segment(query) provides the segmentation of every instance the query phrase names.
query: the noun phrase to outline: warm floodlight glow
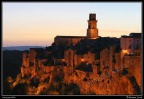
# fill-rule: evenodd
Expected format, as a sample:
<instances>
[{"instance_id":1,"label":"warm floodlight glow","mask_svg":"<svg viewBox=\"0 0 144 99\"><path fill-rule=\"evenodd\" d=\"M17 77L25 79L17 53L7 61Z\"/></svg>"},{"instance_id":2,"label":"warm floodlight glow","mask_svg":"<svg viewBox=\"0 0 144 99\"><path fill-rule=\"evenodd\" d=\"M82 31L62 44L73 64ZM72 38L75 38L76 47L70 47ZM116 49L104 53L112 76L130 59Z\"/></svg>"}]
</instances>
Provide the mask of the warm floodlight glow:
<instances>
[{"instance_id":1,"label":"warm floodlight glow","mask_svg":"<svg viewBox=\"0 0 144 99\"><path fill-rule=\"evenodd\" d=\"M65 59L62 59L62 62L65 62Z\"/></svg>"},{"instance_id":2,"label":"warm floodlight glow","mask_svg":"<svg viewBox=\"0 0 144 99\"><path fill-rule=\"evenodd\" d=\"M124 53L128 53L128 51L126 50L121 51Z\"/></svg>"},{"instance_id":3,"label":"warm floodlight glow","mask_svg":"<svg viewBox=\"0 0 144 99\"><path fill-rule=\"evenodd\" d=\"M82 63L84 60L85 59L81 59Z\"/></svg>"}]
</instances>

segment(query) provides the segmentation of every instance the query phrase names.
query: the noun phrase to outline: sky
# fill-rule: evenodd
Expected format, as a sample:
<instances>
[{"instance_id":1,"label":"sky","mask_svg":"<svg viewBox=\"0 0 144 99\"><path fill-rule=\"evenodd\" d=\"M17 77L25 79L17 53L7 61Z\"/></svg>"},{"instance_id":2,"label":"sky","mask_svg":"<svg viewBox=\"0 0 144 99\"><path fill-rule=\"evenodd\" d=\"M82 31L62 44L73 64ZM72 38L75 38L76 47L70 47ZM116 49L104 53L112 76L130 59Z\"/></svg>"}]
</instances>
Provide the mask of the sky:
<instances>
[{"instance_id":1,"label":"sky","mask_svg":"<svg viewBox=\"0 0 144 99\"><path fill-rule=\"evenodd\" d=\"M10 46L50 46L54 41L54 37L58 36L56 35L63 36L86 36L86 31L87 33L89 14L92 13L96 13L96 19L98 20L97 25L99 36L106 37L115 37L119 38L123 35L128 35L133 32L143 33L142 32L142 2L2 2L2 45L3 47Z\"/></svg>"}]
</instances>

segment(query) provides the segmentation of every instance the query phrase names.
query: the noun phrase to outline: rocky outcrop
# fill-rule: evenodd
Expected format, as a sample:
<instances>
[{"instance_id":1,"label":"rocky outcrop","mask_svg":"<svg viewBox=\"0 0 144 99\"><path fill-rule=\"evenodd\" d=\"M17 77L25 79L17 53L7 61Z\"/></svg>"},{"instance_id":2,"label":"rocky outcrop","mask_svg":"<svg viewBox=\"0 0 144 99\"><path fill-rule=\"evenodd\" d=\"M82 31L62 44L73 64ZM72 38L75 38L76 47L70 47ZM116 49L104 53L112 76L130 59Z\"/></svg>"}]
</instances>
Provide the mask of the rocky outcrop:
<instances>
[{"instance_id":1,"label":"rocky outcrop","mask_svg":"<svg viewBox=\"0 0 144 99\"><path fill-rule=\"evenodd\" d=\"M114 51L115 47L116 46L108 48L107 48L100 52L100 58L95 59L88 57L84 59L87 60L85 59L93 60L90 65L86 65L82 64L83 65L75 66L74 64L70 63L65 66L60 65L54 66L50 66L47 64L43 64L48 61L46 60L48 59L41 58L41 59L36 57L37 53L35 51L31 50L31 54L23 54L23 63L21 67L21 75L22 79L29 78L28 80L33 80L36 85L36 89L31 88L28 90L36 90L36 92L31 93L30 91L29 94L39 94L44 90L50 89L49 88L49 86L54 83L54 79L59 78L61 79L60 83L63 84L70 84L72 83L77 84L80 90L80 94L86 94L91 95L89 94L104 95L130 95L130 94L134 95L141 94L142 90L142 84L141 80L142 80L141 60L141 56L124 56L121 60L120 56L121 56L120 52L115 53ZM60 94L62 92L56 92L57 94L59 93ZM30 56L29 55L33 57L29 58L28 57ZM17 82L18 84L18 79Z\"/></svg>"},{"instance_id":2,"label":"rocky outcrop","mask_svg":"<svg viewBox=\"0 0 144 99\"><path fill-rule=\"evenodd\" d=\"M120 71L115 72L117 73L112 73L112 75L110 75L106 76L103 72L101 75L97 76L97 79L95 79L93 78L91 73L87 73L80 71L76 71L72 74L66 78L65 77L65 81L71 83L69 82L73 82L77 84L80 88L81 94L89 94L93 93L99 95L124 95L133 94L131 95L136 94L134 95L139 94L141 94L140 87L137 82L135 76L132 75L131 76L129 71L126 72L128 73L124 73L124 70Z\"/></svg>"}]
</instances>

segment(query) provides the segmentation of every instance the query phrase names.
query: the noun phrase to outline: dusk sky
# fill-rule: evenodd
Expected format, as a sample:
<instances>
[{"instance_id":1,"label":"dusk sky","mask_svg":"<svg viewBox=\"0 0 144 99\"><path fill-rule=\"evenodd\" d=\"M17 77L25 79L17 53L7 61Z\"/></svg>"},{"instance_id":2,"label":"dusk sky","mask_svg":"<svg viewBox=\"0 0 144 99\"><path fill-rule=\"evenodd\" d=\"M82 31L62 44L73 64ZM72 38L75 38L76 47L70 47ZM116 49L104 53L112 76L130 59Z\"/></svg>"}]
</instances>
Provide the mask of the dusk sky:
<instances>
[{"instance_id":1,"label":"dusk sky","mask_svg":"<svg viewBox=\"0 0 144 99\"><path fill-rule=\"evenodd\" d=\"M142 33L142 3L140 2L85 2L33 2L3 2L2 5L2 41L3 47L6 46L49 46L54 41L54 37L58 35L69 36L86 36L86 33L88 26L87 20L89 19L89 14L92 13L96 13L96 19L98 20L97 27L99 31L99 36L105 37L109 36L110 37L118 37L118 38L122 35L128 35L133 32L137 32Z\"/></svg>"}]
</instances>

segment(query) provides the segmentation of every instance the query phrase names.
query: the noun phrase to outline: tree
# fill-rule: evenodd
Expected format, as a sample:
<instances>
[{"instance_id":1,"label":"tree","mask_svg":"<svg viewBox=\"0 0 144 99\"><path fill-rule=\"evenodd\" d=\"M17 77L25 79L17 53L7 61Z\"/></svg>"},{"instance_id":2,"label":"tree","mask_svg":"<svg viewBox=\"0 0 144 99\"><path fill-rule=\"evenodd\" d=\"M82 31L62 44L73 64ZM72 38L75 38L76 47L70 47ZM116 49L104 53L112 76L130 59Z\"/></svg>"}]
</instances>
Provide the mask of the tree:
<instances>
[{"instance_id":1,"label":"tree","mask_svg":"<svg viewBox=\"0 0 144 99\"><path fill-rule=\"evenodd\" d=\"M26 95L28 90L28 84L24 83L20 83L18 84L13 88L12 93L14 95Z\"/></svg>"}]
</instances>

